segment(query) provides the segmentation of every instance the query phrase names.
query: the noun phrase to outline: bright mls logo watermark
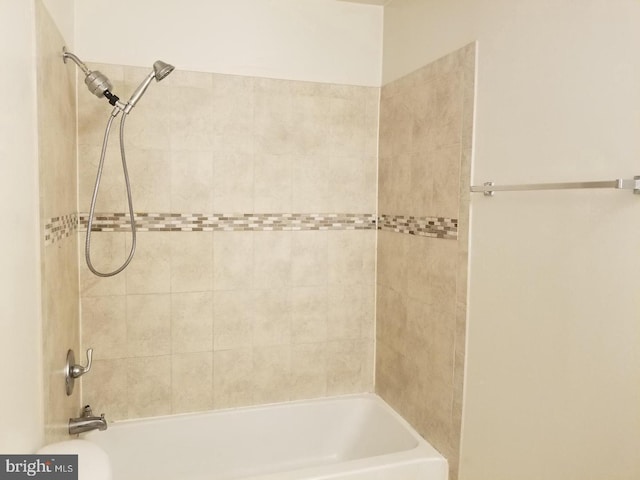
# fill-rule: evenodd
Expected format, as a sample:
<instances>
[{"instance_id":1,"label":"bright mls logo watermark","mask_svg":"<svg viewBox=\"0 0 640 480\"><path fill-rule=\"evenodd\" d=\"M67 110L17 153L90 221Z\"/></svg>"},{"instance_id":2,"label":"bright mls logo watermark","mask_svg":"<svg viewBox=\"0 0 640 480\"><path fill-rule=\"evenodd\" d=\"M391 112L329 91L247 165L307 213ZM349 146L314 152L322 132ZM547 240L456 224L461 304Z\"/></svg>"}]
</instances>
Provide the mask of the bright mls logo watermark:
<instances>
[{"instance_id":1,"label":"bright mls logo watermark","mask_svg":"<svg viewBox=\"0 0 640 480\"><path fill-rule=\"evenodd\" d=\"M78 480L78 455L0 455L0 480L36 479L59 480Z\"/></svg>"}]
</instances>

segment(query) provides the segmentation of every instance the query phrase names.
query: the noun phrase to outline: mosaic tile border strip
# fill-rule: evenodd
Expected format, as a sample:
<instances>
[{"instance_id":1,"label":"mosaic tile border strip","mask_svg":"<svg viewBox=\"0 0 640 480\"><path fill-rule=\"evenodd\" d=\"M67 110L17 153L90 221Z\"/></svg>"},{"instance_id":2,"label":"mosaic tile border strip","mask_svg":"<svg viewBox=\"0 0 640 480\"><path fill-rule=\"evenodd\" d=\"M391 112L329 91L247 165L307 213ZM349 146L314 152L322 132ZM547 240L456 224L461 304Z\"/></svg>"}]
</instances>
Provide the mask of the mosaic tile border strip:
<instances>
[{"instance_id":1,"label":"mosaic tile border strip","mask_svg":"<svg viewBox=\"0 0 640 480\"><path fill-rule=\"evenodd\" d=\"M436 238L457 239L458 220L442 217L420 217L393 215L380 215L376 221L376 214L304 214L292 213L270 214L212 214L208 215L185 213L135 213L137 231L284 231L311 230L365 230L376 229ZM81 213L79 217L75 214L52 218L46 221L44 235L45 245L51 245L71 235L77 230L86 231L88 222L88 213ZM124 213L101 213L96 216L93 230L107 232L124 232L129 231L128 215Z\"/></svg>"},{"instance_id":2,"label":"mosaic tile border strip","mask_svg":"<svg viewBox=\"0 0 640 480\"><path fill-rule=\"evenodd\" d=\"M376 229L376 214L371 214L330 213L326 214L314 213L310 214L292 213L258 214L213 214L171 213L135 213L136 227L138 231L284 231L311 230L365 230ZM92 231L115 232L125 232L130 230L128 213L101 213L96 215L93 225ZM80 213L80 230L86 231L88 224L88 213Z\"/></svg>"},{"instance_id":3,"label":"mosaic tile border strip","mask_svg":"<svg viewBox=\"0 0 640 480\"><path fill-rule=\"evenodd\" d=\"M78 229L78 217L76 213L67 215L59 217L54 217L47 220L44 227L44 236L45 246L51 245L73 234Z\"/></svg>"},{"instance_id":4,"label":"mosaic tile border strip","mask_svg":"<svg viewBox=\"0 0 640 480\"><path fill-rule=\"evenodd\" d=\"M420 217L393 215L380 215L378 218L378 229L383 230L435 238L450 239L457 239L458 227L458 220L444 217Z\"/></svg>"}]
</instances>

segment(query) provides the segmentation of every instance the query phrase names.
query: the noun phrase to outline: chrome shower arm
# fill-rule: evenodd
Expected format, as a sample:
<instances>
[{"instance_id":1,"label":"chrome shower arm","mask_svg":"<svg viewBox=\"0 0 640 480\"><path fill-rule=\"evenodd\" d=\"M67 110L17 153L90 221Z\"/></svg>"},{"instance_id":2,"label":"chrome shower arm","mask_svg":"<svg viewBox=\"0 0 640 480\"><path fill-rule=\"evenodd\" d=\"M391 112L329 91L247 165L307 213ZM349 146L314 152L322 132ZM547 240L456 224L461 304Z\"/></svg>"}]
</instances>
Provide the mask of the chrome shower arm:
<instances>
[{"instance_id":1,"label":"chrome shower arm","mask_svg":"<svg viewBox=\"0 0 640 480\"><path fill-rule=\"evenodd\" d=\"M66 47L63 47L63 60L65 64L69 58L70 59L74 61L78 67L82 70L85 75L86 76L91 74L91 72L85 64L74 54L68 51L67 51Z\"/></svg>"}]
</instances>

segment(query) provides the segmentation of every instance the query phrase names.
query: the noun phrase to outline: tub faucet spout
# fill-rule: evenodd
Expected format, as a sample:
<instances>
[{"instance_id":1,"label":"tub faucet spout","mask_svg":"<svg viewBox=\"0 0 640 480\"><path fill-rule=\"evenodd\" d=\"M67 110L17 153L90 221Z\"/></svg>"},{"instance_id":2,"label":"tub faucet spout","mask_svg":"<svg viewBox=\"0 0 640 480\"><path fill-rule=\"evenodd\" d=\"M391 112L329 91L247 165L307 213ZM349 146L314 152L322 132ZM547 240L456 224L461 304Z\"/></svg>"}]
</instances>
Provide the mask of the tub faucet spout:
<instances>
[{"instance_id":1,"label":"tub faucet spout","mask_svg":"<svg viewBox=\"0 0 640 480\"><path fill-rule=\"evenodd\" d=\"M78 434L93 430L98 430L103 431L107 429L107 422L103 413L100 417L93 416L90 405L86 405L83 409L81 417L69 419L69 425L68 430L70 435Z\"/></svg>"}]
</instances>

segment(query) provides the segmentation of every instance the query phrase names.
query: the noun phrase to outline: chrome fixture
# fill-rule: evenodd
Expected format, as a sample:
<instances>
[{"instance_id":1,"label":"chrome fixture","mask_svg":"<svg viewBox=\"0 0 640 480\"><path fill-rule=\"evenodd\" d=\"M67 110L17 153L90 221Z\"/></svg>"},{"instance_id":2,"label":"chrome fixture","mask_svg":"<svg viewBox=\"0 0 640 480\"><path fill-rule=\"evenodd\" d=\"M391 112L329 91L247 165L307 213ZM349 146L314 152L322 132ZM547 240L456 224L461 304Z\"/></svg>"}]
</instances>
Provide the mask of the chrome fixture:
<instances>
[{"instance_id":1,"label":"chrome fixture","mask_svg":"<svg viewBox=\"0 0 640 480\"><path fill-rule=\"evenodd\" d=\"M162 61L158 60L153 65L153 70L138 87L134 92L127 103L124 110L125 113L129 113L145 92L152 80L161 81L173 71L175 67Z\"/></svg>"},{"instance_id":2,"label":"chrome fixture","mask_svg":"<svg viewBox=\"0 0 640 480\"><path fill-rule=\"evenodd\" d=\"M104 412L98 417L93 415L90 405L86 405L82 410L81 416L77 418L69 418L68 431L70 435L74 435L94 430L105 431L108 427Z\"/></svg>"},{"instance_id":3,"label":"chrome fixture","mask_svg":"<svg viewBox=\"0 0 640 480\"><path fill-rule=\"evenodd\" d=\"M98 71L90 71L87 67L77 56L72 53L67 51L66 47L63 47L63 60L65 64L68 58L75 62L85 75L85 83L90 92L97 96L99 98L105 97L105 92L110 92L113 88L112 84L105 75Z\"/></svg>"},{"instance_id":4,"label":"chrome fixture","mask_svg":"<svg viewBox=\"0 0 640 480\"><path fill-rule=\"evenodd\" d=\"M92 355L93 349L89 348L86 353L87 357L87 366L84 367L75 363L75 356L73 350L69 349L67 353L65 369L65 384L67 397L72 394L74 387L75 379L89 372L92 365Z\"/></svg>"},{"instance_id":5,"label":"chrome fixture","mask_svg":"<svg viewBox=\"0 0 640 480\"><path fill-rule=\"evenodd\" d=\"M606 188L632 190L634 194L640 194L640 176L634 176L634 179L618 179L607 181L572 182L558 183L527 184L509 185L496 185L492 182L487 182L480 186L470 186L470 192L483 192L485 196L493 196L496 191L523 191L546 190L581 189Z\"/></svg>"},{"instance_id":6,"label":"chrome fixture","mask_svg":"<svg viewBox=\"0 0 640 480\"><path fill-rule=\"evenodd\" d=\"M111 113L106 127L96 179L91 202L85 244L85 260L90 271L100 277L111 277L123 271L130 263L134 255L136 247L136 231L132 197L126 160L124 144L124 127L126 117L141 98L154 78L158 82L165 79L176 67L159 60L153 64L153 69L138 87L127 102L123 103L118 96L112 93L113 86L107 77L99 71L90 71L86 65L75 55L64 47L62 56L65 64L69 58L85 73L85 83L90 91L99 98L105 97L114 108ZM91 234L95 213L95 208L101 180L109 135L113 120L122 112L120 124L120 151L126 188L132 237L131 248L127 258L121 266L115 270L107 273L100 272L92 265L90 252Z\"/></svg>"}]
</instances>

